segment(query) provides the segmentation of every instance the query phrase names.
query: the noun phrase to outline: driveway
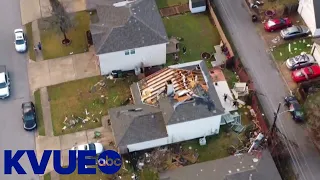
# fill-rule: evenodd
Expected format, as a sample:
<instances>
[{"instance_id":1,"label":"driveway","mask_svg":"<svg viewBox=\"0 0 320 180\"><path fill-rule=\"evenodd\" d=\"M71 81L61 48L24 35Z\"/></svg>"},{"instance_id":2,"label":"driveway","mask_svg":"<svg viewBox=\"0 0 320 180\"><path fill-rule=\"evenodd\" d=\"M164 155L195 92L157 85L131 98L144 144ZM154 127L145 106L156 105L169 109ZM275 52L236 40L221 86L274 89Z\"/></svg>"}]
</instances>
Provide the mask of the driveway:
<instances>
[{"instance_id":1,"label":"driveway","mask_svg":"<svg viewBox=\"0 0 320 180\"><path fill-rule=\"evenodd\" d=\"M0 101L0 113L1 117L0 119L1 123L0 130L0 157L1 161L0 166L0 180L28 180L32 179L34 180L39 179L38 175L34 175L29 161L25 155L20 159L20 163L27 173L27 175L18 175L13 168L13 175L4 175L4 151L5 149L14 151L24 149L35 150L34 132L27 132L23 129L23 125L21 117L21 104L25 101L30 101L30 94L28 82L27 63L26 55L15 52L13 41L14 41L13 32L14 28L21 28L20 8L19 1L15 0L0 0L0 20L1 24L0 29L0 37L1 41L0 46L0 52L1 56L0 65L6 65L10 75L11 81L11 95L8 99Z\"/></svg>"},{"instance_id":2,"label":"driveway","mask_svg":"<svg viewBox=\"0 0 320 180\"><path fill-rule=\"evenodd\" d=\"M271 58L271 56L262 40L256 31L255 27L251 21L251 17L247 11L243 0L214 0L214 3L229 33L239 55L244 65L247 69L257 89L262 95L258 96L271 125L273 118L273 113L276 109L279 102L283 102L283 98L288 94L288 87L284 85L283 80ZM286 140L285 144L290 151L293 168L298 175L298 179L307 180L315 180L320 179L320 156L313 144L308 137L304 125L299 125L294 122L286 112L278 118L277 125L282 133L290 140L296 143L298 147L294 146ZM282 107L280 111L285 111L286 109Z\"/></svg>"},{"instance_id":3,"label":"driveway","mask_svg":"<svg viewBox=\"0 0 320 180\"><path fill-rule=\"evenodd\" d=\"M31 92L39 88L75 80L100 75L100 70L97 64L97 58L91 51L86 53L78 54L60 58L48 60L39 61L37 62L30 60L28 65L29 73L29 80Z\"/></svg>"},{"instance_id":4,"label":"driveway","mask_svg":"<svg viewBox=\"0 0 320 180\"><path fill-rule=\"evenodd\" d=\"M22 20L22 24L24 25L28 23L44 17L49 17L52 15L51 10L51 8L49 0L20 0L21 16ZM60 0L64 6L67 12L71 13L85 10L86 8L86 0Z\"/></svg>"}]
</instances>

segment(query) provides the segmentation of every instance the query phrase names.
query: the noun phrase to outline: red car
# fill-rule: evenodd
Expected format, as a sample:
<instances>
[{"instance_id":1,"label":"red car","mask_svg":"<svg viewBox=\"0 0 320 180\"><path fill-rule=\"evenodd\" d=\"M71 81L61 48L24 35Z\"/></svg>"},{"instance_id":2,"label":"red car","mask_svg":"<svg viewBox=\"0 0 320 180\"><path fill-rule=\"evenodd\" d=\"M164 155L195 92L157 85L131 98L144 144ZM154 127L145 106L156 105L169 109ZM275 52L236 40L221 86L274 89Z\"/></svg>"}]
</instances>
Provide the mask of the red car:
<instances>
[{"instance_id":1,"label":"red car","mask_svg":"<svg viewBox=\"0 0 320 180\"><path fill-rule=\"evenodd\" d=\"M279 19L271 19L267 21L264 25L264 29L269 32L273 32L274 31L279 30L292 26L292 23L290 19L288 18L281 18Z\"/></svg>"},{"instance_id":2,"label":"red car","mask_svg":"<svg viewBox=\"0 0 320 180\"><path fill-rule=\"evenodd\" d=\"M318 77L320 77L320 66L318 65L313 65L308 67L307 67L293 71L291 75L293 80L298 83L299 82L305 81L311 79Z\"/></svg>"}]
</instances>

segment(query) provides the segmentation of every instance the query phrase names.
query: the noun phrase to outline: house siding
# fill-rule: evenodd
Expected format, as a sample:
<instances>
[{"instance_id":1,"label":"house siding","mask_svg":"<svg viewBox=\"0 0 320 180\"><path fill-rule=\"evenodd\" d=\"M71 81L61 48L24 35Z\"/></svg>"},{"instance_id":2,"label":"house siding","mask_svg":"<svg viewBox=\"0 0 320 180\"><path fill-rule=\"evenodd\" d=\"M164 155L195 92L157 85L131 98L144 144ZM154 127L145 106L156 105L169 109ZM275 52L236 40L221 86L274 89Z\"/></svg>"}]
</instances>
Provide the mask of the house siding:
<instances>
[{"instance_id":1,"label":"house siding","mask_svg":"<svg viewBox=\"0 0 320 180\"><path fill-rule=\"evenodd\" d=\"M168 139L166 136L165 138L155 139L156 140L147 141L139 143L128 145L127 146L127 147L130 153L131 152L138 151L146 149L148 149L161 146L168 144Z\"/></svg>"},{"instance_id":2,"label":"house siding","mask_svg":"<svg viewBox=\"0 0 320 180\"><path fill-rule=\"evenodd\" d=\"M298 12L304 20L306 24L310 30L313 36L315 37L319 37L320 35L320 30L316 28L315 14L314 12L313 1L311 0L301 0L299 3Z\"/></svg>"},{"instance_id":3,"label":"house siding","mask_svg":"<svg viewBox=\"0 0 320 180\"><path fill-rule=\"evenodd\" d=\"M132 70L136 67L140 67L141 66L141 62L143 62L145 67L147 67L165 64L166 62L166 44L164 43L165 44L160 44L151 46L143 47L134 49L134 54L130 54L131 49L120 51L114 52L98 55L99 57L100 66L101 74L104 75L109 74L111 71L116 70L121 70L125 71ZM126 55L126 51L129 51L129 55Z\"/></svg>"},{"instance_id":4,"label":"house siding","mask_svg":"<svg viewBox=\"0 0 320 180\"><path fill-rule=\"evenodd\" d=\"M318 64L320 65L320 46L318 44L314 43L312 48L311 53L314 57Z\"/></svg>"},{"instance_id":5,"label":"house siding","mask_svg":"<svg viewBox=\"0 0 320 180\"><path fill-rule=\"evenodd\" d=\"M189 140L206 136L214 135L219 133L221 120L221 115L217 115L212 117L204 118L198 120L190 121L182 123L167 125L167 127L168 139L169 143L174 143Z\"/></svg>"}]
</instances>

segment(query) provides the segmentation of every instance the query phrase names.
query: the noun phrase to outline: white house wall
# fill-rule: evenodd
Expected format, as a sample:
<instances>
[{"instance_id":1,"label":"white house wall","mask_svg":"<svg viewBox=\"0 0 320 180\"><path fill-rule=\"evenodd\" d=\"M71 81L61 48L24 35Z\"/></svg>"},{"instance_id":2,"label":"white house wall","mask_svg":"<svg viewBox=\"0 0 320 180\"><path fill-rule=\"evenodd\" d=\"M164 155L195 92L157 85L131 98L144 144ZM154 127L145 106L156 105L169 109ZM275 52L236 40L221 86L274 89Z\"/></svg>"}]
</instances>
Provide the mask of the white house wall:
<instances>
[{"instance_id":1,"label":"white house wall","mask_svg":"<svg viewBox=\"0 0 320 180\"><path fill-rule=\"evenodd\" d=\"M160 44L156 45L143 47L134 49L134 54L125 55L126 50L109 53L99 55L99 58L101 74L104 75L109 74L111 71L116 70L124 70L122 71L132 70L136 68L134 67L140 67L141 63L142 62L143 62L145 67L146 67L165 64L166 62L166 44L164 43L165 44ZM129 53L130 51L132 49L129 49Z\"/></svg>"},{"instance_id":2,"label":"white house wall","mask_svg":"<svg viewBox=\"0 0 320 180\"><path fill-rule=\"evenodd\" d=\"M168 139L166 136L165 138L155 139L156 140L147 141L139 143L128 145L127 147L129 150L129 152L139 151L141 150L148 149L161 146L168 144Z\"/></svg>"},{"instance_id":3,"label":"white house wall","mask_svg":"<svg viewBox=\"0 0 320 180\"><path fill-rule=\"evenodd\" d=\"M320 46L318 44L314 43L312 49L312 54L319 65L320 65Z\"/></svg>"},{"instance_id":4,"label":"white house wall","mask_svg":"<svg viewBox=\"0 0 320 180\"><path fill-rule=\"evenodd\" d=\"M298 11L301 16L304 20L306 24L310 30L313 36L319 36L320 34L320 33L317 29L316 31L316 24L314 10L313 5L313 1L311 0L301 0L299 3Z\"/></svg>"},{"instance_id":5,"label":"white house wall","mask_svg":"<svg viewBox=\"0 0 320 180\"><path fill-rule=\"evenodd\" d=\"M175 143L179 142L193 139L211 135L218 134L220 129L221 115L217 115L217 116L191 121L176 124L168 125L167 126L168 139L169 143Z\"/></svg>"}]
</instances>

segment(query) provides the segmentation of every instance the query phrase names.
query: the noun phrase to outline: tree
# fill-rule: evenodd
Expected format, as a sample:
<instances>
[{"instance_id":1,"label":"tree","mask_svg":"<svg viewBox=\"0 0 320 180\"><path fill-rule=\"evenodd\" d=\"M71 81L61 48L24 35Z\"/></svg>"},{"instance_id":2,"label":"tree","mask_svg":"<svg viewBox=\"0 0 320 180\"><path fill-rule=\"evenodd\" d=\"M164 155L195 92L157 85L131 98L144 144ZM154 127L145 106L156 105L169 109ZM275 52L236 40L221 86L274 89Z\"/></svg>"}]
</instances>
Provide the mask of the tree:
<instances>
[{"instance_id":1,"label":"tree","mask_svg":"<svg viewBox=\"0 0 320 180\"><path fill-rule=\"evenodd\" d=\"M72 27L73 29L73 24L71 19L61 2L58 0L49 0L50 2L51 7L52 17L50 20L51 23L53 23L53 25L58 26L62 34L63 32L64 39L62 40L62 44L67 45L71 44L71 40L67 38L67 33Z\"/></svg>"}]
</instances>

